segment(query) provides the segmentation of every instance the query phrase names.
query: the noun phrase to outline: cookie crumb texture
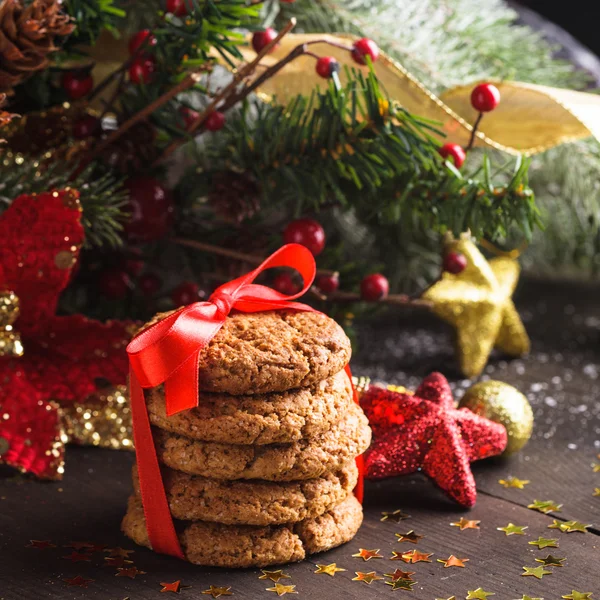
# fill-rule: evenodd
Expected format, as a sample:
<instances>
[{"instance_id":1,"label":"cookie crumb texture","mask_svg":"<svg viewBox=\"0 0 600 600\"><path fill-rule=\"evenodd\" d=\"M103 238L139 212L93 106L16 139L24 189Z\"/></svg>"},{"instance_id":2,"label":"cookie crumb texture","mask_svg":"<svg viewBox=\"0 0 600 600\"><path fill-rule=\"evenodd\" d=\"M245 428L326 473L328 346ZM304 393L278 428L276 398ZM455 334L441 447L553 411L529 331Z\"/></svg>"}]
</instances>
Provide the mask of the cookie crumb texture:
<instances>
[{"instance_id":1,"label":"cookie crumb texture","mask_svg":"<svg viewBox=\"0 0 600 600\"><path fill-rule=\"evenodd\" d=\"M209 523L200 521L190 523L176 522L178 536L186 559L191 563L206 566L237 568L260 567L299 561L311 554L329 550L352 539L362 523L362 506L352 495L323 515L293 524L263 527ZM128 510L122 522L122 531L139 545L150 547L141 501L133 495L129 501Z\"/></svg>"},{"instance_id":2,"label":"cookie crumb texture","mask_svg":"<svg viewBox=\"0 0 600 600\"><path fill-rule=\"evenodd\" d=\"M229 316L222 327L199 357L200 381L199 390L237 395L246 394L261 394L311 386L341 371L350 360L351 350L350 342L343 330L335 321L321 313L294 311L270 311L257 313L236 313ZM150 326L172 313L162 313L155 316L144 328Z\"/></svg>"},{"instance_id":3,"label":"cookie crumb texture","mask_svg":"<svg viewBox=\"0 0 600 600\"><path fill-rule=\"evenodd\" d=\"M357 483L358 469L353 461L337 472L325 474L321 477L305 481L276 483L256 480L250 481L221 481L187 474L163 467L163 479L172 516L182 520L198 520L229 524L239 524L263 526L296 522L321 515L347 498ZM133 467L133 483L136 496L140 496L137 466Z\"/></svg>"},{"instance_id":4,"label":"cookie crumb texture","mask_svg":"<svg viewBox=\"0 0 600 600\"><path fill-rule=\"evenodd\" d=\"M371 442L371 433L366 416L358 405L352 404L343 419L328 431L318 436L289 444L250 446L203 442L154 428L153 432L158 459L165 465L176 470L213 479L259 479L273 481L291 481L317 478L325 473L338 470L366 450Z\"/></svg>"},{"instance_id":5,"label":"cookie crumb texture","mask_svg":"<svg viewBox=\"0 0 600 600\"><path fill-rule=\"evenodd\" d=\"M202 393L197 407L167 417L163 385L146 392L146 401L151 423L164 430L198 440L242 445L288 443L315 436L325 432L344 415L353 403L351 383L346 373L342 371L337 374L309 387L267 394L234 396L229 394Z\"/></svg>"}]
</instances>

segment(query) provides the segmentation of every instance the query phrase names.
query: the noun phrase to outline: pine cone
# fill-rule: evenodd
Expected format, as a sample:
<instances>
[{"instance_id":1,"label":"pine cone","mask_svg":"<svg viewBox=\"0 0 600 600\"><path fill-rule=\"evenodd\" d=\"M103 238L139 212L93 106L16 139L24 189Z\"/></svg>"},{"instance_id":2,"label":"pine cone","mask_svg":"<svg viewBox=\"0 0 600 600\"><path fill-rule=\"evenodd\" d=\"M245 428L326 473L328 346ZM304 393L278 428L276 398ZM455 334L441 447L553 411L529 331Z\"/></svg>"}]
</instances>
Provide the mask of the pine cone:
<instances>
[{"instance_id":1,"label":"pine cone","mask_svg":"<svg viewBox=\"0 0 600 600\"><path fill-rule=\"evenodd\" d=\"M113 144L102 153L101 158L106 165L125 174L141 170L147 167L157 158L157 149L155 141L156 133L152 125L146 122L140 122L132 127Z\"/></svg>"},{"instance_id":2,"label":"pine cone","mask_svg":"<svg viewBox=\"0 0 600 600\"><path fill-rule=\"evenodd\" d=\"M61 0L34 0L26 6L23 0L1 0L0 5L0 92L10 92L14 86L20 83L38 71L47 67L49 63L48 55L58 49L54 44L55 37L69 35L76 26L70 22L70 17L61 10Z\"/></svg>"},{"instance_id":3,"label":"pine cone","mask_svg":"<svg viewBox=\"0 0 600 600\"><path fill-rule=\"evenodd\" d=\"M260 208L260 188L254 179L246 173L240 173L233 171L224 171L213 174L211 185L211 190L208 196L208 202L217 215L228 221L238 224L254 215Z\"/></svg>"}]
</instances>

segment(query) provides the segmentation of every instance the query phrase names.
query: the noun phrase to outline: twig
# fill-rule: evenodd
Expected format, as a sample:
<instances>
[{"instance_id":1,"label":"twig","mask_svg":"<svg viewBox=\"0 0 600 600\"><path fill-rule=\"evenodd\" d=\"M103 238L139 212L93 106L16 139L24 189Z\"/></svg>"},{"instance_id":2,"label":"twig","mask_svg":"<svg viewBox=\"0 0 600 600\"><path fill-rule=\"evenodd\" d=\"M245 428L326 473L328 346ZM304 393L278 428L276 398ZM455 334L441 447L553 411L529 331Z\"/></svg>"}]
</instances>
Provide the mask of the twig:
<instances>
[{"instance_id":1,"label":"twig","mask_svg":"<svg viewBox=\"0 0 600 600\"><path fill-rule=\"evenodd\" d=\"M391 294L376 302L379 303L394 305L431 308L432 303L426 300L411 297L405 294ZM351 292L338 291L336 292L325 296L324 299L333 302L345 302L349 303L358 302L366 302L362 298L360 294ZM320 293L317 295L323 299Z\"/></svg>"},{"instance_id":2,"label":"twig","mask_svg":"<svg viewBox=\"0 0 600 600\"><path fill-rule=\"evenodd\" d=\"M474 144L475 140L475 137L478 130L478 127L483 117L484 113L480 112L473 126L469 142L465 150L465 152L469 152L472 148Z\"/></svg>"}]
</instances>

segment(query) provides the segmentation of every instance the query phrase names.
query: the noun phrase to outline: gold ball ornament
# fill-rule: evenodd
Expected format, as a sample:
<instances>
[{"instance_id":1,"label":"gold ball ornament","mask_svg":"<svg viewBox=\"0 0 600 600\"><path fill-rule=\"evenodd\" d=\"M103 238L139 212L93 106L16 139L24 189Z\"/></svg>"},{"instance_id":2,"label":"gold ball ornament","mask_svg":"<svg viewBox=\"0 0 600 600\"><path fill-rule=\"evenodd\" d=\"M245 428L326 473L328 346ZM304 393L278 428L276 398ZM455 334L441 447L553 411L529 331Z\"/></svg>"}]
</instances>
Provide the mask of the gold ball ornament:
<instances>
[{"instance_id":1,"label":"gold ball ornament","mask_svg":"<svg viewBox=\"0 0 600 600\"><path fill-rule=\"evenodd\" d=\"M506 428L508 436L508 443L503 455L507 456L518 452L528 441L532 435L534 417L531 406L525 395L514 387L504 382L491 380L480 382L469 388L461 399L459 406L467 408L476 414L501 424Z\"/></svg>"}]
</instances>

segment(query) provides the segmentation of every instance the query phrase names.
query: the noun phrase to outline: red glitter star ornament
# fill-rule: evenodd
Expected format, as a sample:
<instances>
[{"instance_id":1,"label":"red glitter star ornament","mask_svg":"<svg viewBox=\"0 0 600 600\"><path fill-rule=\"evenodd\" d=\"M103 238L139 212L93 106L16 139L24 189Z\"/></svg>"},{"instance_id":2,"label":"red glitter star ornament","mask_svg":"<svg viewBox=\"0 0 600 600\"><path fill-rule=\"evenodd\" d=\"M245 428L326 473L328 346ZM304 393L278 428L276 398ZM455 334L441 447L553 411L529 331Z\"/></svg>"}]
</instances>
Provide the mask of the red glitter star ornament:
<instances>
[{"instance_id":1,"label":"red glitter star ornament","mask_svg":"<svg viewBox=\"0 0 600 600\"><path fill-rule=\"evenodd\" d=\"M361 405L369 419L374 435L374 441L365 456L365 470L367 479L379 479L421 471L427 475L451 498L465 507L474 506L476 499L476 486L470 467L470 462L503 453L507 442L507 433L503 426L477 415L466 409L456 409L449 383L441 373L433 373L424 380L414 394L394 392L377 386L370 386L361 399Z\"/></svg>"}]
</instances>

